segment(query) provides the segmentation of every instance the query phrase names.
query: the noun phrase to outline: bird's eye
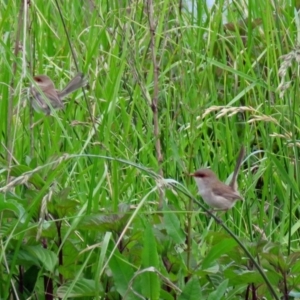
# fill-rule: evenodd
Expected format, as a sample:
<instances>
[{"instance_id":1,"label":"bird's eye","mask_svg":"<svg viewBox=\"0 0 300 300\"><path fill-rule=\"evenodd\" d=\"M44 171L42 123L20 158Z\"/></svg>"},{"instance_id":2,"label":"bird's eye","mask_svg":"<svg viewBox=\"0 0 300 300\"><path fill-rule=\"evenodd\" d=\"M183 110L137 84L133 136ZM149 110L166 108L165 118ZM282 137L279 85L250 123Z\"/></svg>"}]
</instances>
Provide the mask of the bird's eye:
<instances>
[{"instance_id":1,"label":"bird's eye","mask_svg":"<svg viewBox=\"0 0 300 300\"><path fill-rule=\"evenodd\" d=\"M195 177L202 178L206 176L202 173L197 173L196 172Z\"/></svg>"},{"instance_id":2,"label":"bird's eye","mask_svg":"<svg viewBox=\"0 0 300 300\"><path fill-rule=\"evenodd\" d=\"M34 77L34 80L37 82L41 82L41 79L38 77Z\"/></svg>"}]
</instances>

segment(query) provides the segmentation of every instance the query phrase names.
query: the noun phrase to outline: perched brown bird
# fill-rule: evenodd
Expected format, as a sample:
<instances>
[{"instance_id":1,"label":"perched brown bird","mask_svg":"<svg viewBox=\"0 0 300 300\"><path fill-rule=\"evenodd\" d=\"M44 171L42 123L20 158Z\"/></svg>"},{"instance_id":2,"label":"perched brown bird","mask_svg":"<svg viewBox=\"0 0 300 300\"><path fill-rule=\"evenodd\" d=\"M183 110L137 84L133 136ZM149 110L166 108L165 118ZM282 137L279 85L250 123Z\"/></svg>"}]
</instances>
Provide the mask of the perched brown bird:
<instances>
[{"instance_id":1,"label":"perched brown bird","mask_svg":"<svg viewBox=\"0 0 300 300\"><path fill-rule=\"evenodd\" d=\"M85 86L88 82L82 73L78 73L67 85L62 91L56 90L53 82L48 76L44 75L38 75L33 77L35 84L32 84L30 89L32 96L32 105L36 111L45 113L45 114L49 115L51 111L49 104L49 102L54 109L63 109L64 107L62 100L65 97L69 94L78 89ZM40 90L42 93L41 95Z\"/></svg>"},{"instance_id":2,"label":"perched brown bird","mask_svg":"<svg viewBox=\"0 0 300 300\"><path fill-rule=\"evenodd\" d=\"M220 181L214 173L214 172L209 169L201 169L189 175L193 176L198 187L198 191L201 196L206 203L213 208L217 210L227 210L233 207L237 200L243 200L237 189L237 178L245 153L245 148L242 146L239 154L233 176L229 186Z\"/></svg>"}]
</instances>

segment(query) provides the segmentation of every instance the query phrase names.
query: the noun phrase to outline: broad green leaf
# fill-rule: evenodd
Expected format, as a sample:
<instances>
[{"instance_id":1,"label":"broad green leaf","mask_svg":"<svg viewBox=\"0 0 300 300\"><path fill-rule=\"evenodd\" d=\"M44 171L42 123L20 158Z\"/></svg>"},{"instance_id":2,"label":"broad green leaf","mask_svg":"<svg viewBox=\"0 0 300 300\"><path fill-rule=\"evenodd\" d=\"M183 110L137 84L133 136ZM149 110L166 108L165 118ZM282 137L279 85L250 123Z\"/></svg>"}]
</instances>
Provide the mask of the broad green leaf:
<instances>
[{"instance_id":1,"label":"broad green leaf","mask_svg":"<svg viewBox=\"0 0 300 300\"><path fill-rule=\"evenodd\" d=\"M289 267L282 254L263 253L261 254L274 268L274 270L282 274L288 271L289 269Z\"/></svg>"},{"instance_id":2,"label":"broad green leaf","mask_svg":"<svg viewBox=\"0 0 300 300\"><path fill-rule=\"evenodd\" d=\"M174 296L170 293L164 290L161 290L160 295L160 299L169 300L174 300Z\"/></svg>"},{"instance_id":3,"label":"broad green leaf","mask_svg":"<svg viewBox=\"0 0 300 300\"><path fill-rule=\"evenodd\" d=\"M143 244L144 246L142 254L142 271L144 268L153 267L157 269L159 266L158 261L158 257L156 241L153 233L152 228L147 222L145 228ZM157 274L154 272L147 271L141 275L142 289L142 293L144 297L151 299L159 299L160 289L160 281Z\"/></svg>"},{"instance_id":4,"label":"broad green leaf","mask_svg":"<svg viewBox=\"0 0 300 300\"><path fill-rule=\"evenodd\" d=\"M54 272L55 268L56 267L58 263L58 259L56 254L53 252L47 249L45 249L41 246L25 246L23 249L29 253L37 258L40 263L45 269L46 270L50 272Z\"/></svg>"},{"instance_id":5,"label":"broad green leaf","mask_svg":"<svg viewBox=\"0 0 300 300\"><path fill-rule=\"evenodd\" d=\"M15 216L19 219L21 223L24 223L26 218L27 214L24 208L21 204L14 200L10 199L6 200L8 201L0 201L0 212L4 212L4 217L9 217L7 216L6 215L7 211L13 212Z\"/></svg>"},{"instance_id":6,"label":"broad green leaf","mask_svg":"<svg viewBox=\"0 0 300 300\"><path fill-rule=\"evenodd\" d=\"M289 264L291 267L291 271L292 273L296 273L300 274L300 259L298 259L295 261L294 260L294 259L291 254L290 256L290 260ZM299 253L295 253L294 256L298 258L299 255Z\"/></svg>"},{"instance_id":7,"label":"broad green leaf","mask_svg":"<svg viewBox=\"0 0 300 300\"><path fill-rule=\"evenodd\" d=\"M177 216L175 213L167 209L167 207L165 207L164 210L164 224L165 224L168 235L173 239L175 243L179 244L184 243L186 237L181 227L181 225Z\"/></svg>"},{"instance_id":8,"label":"broad green leaf","mask_svg":"<svg viewBox=\"0 0 300 300\"><path fill-rule=\"evenodd\" d=\"M18 261L17 259L18 264L22 265L26 267L27 266L35 265L41 268L41 264L42 265L36 258L36 255L32 254L32 252L27 250L26 248L24 249L20 249L18 253Z\"/></svg>"},{"instance_id":9,"label":"broad green leaf","mask_svg":"<svg viewBox=\"0 0 300 300\"><path fill-rule=\"evenodd\" d=\"M225 238L218 243L213 246L207 255L204 259L202 263L202 269L206 269L210 267L210 266L215 263L213 262L221 256L225 254L228 254L231 249L237 245L236 241L230 238Z\"/></svg>"},{"instance_id":10,"label":"broad green leaf","mask_svg":"<svg viewBox=\"0 0 300 300\"><path fill-rule=\"evenodd\" d=\"M218 300L222 299L222 298L224 295L228 286L228 282L229 282L227 278L226 280L225 280L219 285L215 291L211 293L207 299L210 300Z\"/></svg>"},{"instance_id":11,"label":"broad green leaf","mask_svg":"<svg viewBox=\"0 0 300 300\"><path fill-rule=\"evenodd\" d=\"M96 281L83 278L80 278L75 284L71 291L69 291L70 287L73 283L72 281L66 283L59 287L56 292L56 296L62 298L64 298L67 293L69 299L71 297L77 298L80 297L84 297L86 300L86 297L92 297L94 296L96 292L95 287L95 282ZM101 285L101 291L103 294L103 289Z\"/></svg>"},{"instance_id":12,"label":"broad green leaf","mask_svg":"<svg viewBox=\"0 0 300 300\"><path fill-rule=\"evenodd\" d=\"M192 277L187 283L183 289L182 293L181 294L178 299L179 300L197 300L202 299L201 296L202 298L201 286L197 277Z\"/></svg>"},{"instance_id":13,"label":"broad green leaf","mask_svg":"<svg viewBox=\"0 0 300 300\"><path fill-rule=\"evenodd\" d=\"M66 199L55 196L49 204L48 202L48 209L50 213L54 215L58 218L62 218L69 215L73 215L76 214L76 210L78 206L79 202L77 200L73 199Z\"/></svg>"},{"instance_id":14,"label":"broad green leaf","mask_svg":"<svg viewBox=\"0 0 300 300\"><path fill-rule=\"evenodd\" d=\"M110 231L114 232L118 232L123 229L124 225L127 221L129 219L130 215L123 212L121 212L117 214L113 213L109 214L98 214L90 215L83 217L81 221L80 226L81 229L94 230L104 232Z\"/></svg>"},{"instance_id":15,"label":"broad green leaf","mask_svg":"<svg viewBox=\"0 0 300 300\"><path fill-rule=\"evenodd\" d=\"M120 254L118 250L117 249L109 262L109 266L111 270L115 286L117 290L120 294L122 296L124 296L127 291L128 294L130 280L132 279L134 273L133 269L131 265L127 260L126 257L121 254ZM110 244L109 248L110 252L113 248L112 244Z\"/></svg>"},{"instance_id":16,"label":"broad green leaf","mask_svg":"<svg viewBox=\"0 0 300 300\"><path fill-rule=\"evenodd\" d=\"M243 270L233 269L228 269L224 271L224 275L229 281L231 285L250 284L250 283L259 284L264 283L264 281L262 277L258 272L258 271Z\"/></svg>"}]
</instances>

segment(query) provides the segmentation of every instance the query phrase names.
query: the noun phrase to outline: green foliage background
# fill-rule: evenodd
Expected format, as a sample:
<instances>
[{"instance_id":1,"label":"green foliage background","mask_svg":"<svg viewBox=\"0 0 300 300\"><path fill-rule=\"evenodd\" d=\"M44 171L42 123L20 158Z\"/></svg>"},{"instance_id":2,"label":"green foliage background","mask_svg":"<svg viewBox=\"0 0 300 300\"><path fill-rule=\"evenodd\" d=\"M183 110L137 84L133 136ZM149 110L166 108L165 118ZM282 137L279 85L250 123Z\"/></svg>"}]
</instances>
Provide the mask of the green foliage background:
<instances>
[{"instance_id":1,"label":"green foliage background","mask_svg":"<svg viewBox=\"0 0 300 300\"><path fill-rule=\"evenodd\" d=\"M0 81L0 176L0 299L52 298L140 299L260 299L299 298L300 271L299 252L299 96L299 36L300 30L297 4L277 1L218 1L210 11L202 1L192 1L194 9L188 12L183 3L171 0L157 1L59 1L59 9L56 1L0 1L1 64ZM239 181L239 188L245 199L225 214L218 214L221 224L204 212L193 198L197 192L194 182L187 175L201 166L210 166L224 182L233 170L241 144L245 145L247 153ZM89 88L70 95L63 111L53 111L50 117L32 111L28 94L33 75L44 73L51 77L60 90L79 69L89 77ZM150 28L149 7L153 9L154 31ZM157 115L153 103L157 91ZM223 18L225 7L228 20L224 23ZM250 252L245 252L237 240Z\"/></svg>"}]
</instances>

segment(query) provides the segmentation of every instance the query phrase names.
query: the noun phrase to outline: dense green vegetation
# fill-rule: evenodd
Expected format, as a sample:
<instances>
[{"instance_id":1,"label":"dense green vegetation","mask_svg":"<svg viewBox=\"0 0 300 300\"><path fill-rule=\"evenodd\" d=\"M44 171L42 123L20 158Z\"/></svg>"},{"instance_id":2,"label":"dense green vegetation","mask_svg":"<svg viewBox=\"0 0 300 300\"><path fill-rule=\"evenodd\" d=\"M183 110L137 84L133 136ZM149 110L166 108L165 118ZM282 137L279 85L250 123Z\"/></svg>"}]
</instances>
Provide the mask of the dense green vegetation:
<instances>
[{"instance_id":1,"label":"dense green vegetation","mask_svg":"<svg viewBox=\"0 0 300 300\"><path fill-rule=\"evenodd\" d=\"M299 136L300 130L299 101L300 21L294 3L289 5L275 1L276 7L269 1L237 1L227 7L227 22L222 21L227 1L220 1L209 11L201 0L190 13L177 0L116 1L85 0L57 1L11 1L0 0L1 63L0 84L0 128L1 134L0 163L0 299L51 299L55 298L129 299L289 299L300 297L299 205L300 199ZM238 152L242 143L246 148L246 156L239 178L239 189L245 199L228 212L211 216L197 193L193 179L187 175L202 166L210 167L225 182L233 171ZM32 111L28 93L34 74L48 74L60 90L78 70L88 75L89 87L68 96L64 110L55 110L48 116Z\"/></svg>"}]
</instances>

